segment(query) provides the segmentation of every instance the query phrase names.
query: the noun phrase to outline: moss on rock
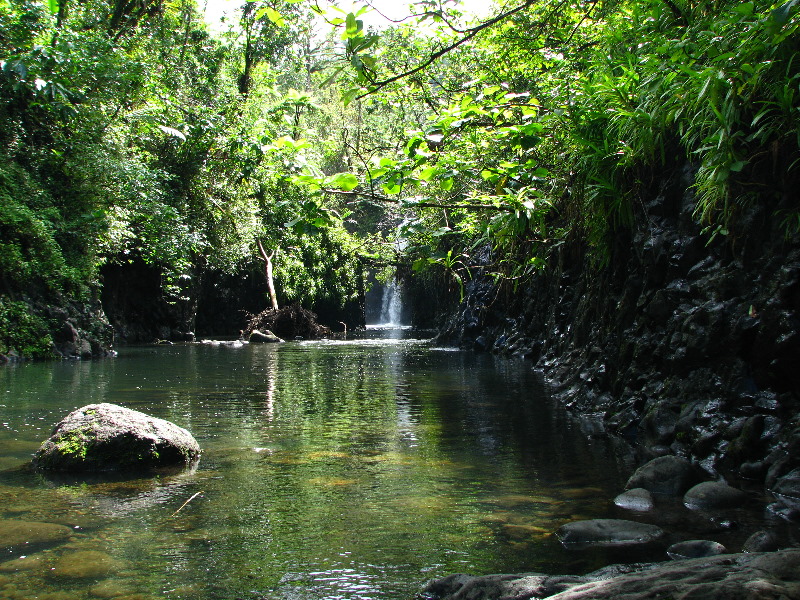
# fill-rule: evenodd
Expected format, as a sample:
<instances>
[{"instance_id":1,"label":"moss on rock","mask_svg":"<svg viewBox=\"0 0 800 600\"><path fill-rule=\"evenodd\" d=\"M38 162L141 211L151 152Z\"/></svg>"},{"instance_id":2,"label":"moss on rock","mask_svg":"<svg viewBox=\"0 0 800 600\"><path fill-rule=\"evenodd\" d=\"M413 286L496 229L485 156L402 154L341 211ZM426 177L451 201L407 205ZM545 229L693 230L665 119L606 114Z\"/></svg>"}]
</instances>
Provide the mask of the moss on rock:
<instances>
[{"instance_id":1,"label":"moss on rock","mask_svg":"<svg viewBox=\"0 0 800 600\"><path fill-rule=\"evenodd\" d=\"M51 437L45 441L36 453L33 463L38 470L68 472L113 471L128 470L139 471L167 467L187 467L196 462L200 454L199 445L188 431L168 421L152 417L140 412L107 403L86 406L71 413L57 425Z\"/></svg>"}]
</instances>

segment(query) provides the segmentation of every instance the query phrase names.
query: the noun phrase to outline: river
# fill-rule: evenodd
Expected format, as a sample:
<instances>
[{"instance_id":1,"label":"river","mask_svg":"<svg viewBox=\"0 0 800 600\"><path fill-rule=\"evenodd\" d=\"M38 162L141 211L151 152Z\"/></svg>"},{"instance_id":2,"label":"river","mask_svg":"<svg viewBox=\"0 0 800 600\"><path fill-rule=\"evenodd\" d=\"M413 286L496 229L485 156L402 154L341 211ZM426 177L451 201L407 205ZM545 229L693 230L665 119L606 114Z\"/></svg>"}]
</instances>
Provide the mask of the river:
<instances>
[{"instance_id":1,"label":"river","mask_svg":"<svg viewBox=\"0 0 800 600\"><path fill-rule=\"evenodd\" d=\"M586 425L552 404L530 363L434 347L418 339L365 339L240 346L199 344L123 349L117 358L84 362L30 363L0 368L0 519L60 523L75 531L65 544L5 548L0 559L0 598L86 599L90 598L287 599L411 599L425 580L455 572L475 573L537 571L556 573L587 571L604 563L603 555L566 553L551 534L560 524L574 519L607 516L632 466L606 437L587 435ZM172 421L192 432L204 450L197 470L180 475L118 480L49 480L24 467L55 424L77 406L109 401ZM90 550L108 561L107 573L59 575L58 561Z\"/></svg>"}]
</instances>

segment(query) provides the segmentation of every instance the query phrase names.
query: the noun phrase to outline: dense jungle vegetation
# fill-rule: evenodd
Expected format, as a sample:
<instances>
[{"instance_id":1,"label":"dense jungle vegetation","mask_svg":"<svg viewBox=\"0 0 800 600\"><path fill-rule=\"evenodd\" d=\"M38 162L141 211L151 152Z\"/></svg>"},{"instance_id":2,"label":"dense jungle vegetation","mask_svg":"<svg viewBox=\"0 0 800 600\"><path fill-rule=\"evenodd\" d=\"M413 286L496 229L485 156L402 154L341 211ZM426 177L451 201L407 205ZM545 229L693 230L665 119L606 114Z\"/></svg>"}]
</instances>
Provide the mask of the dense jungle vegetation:
<instances>
[{"instance_id":1,"label":"dense jungle vegetation","mask_svg":"<svg viewBox=\"0 0 800 600\"><path fill-rule=\"evenodd\" d=\"M695 164L696 219L706 226L709 238L729 236L741 208L752 202L773 203L787 237L800 232L800 206L794 186L800 164L800 1L660 0L507 0L477 19L463 14L452 0L413 1L408 19L379 30L366 29L361 18L369 6L352 12L303 0L244 1L235 19L210 29L194 0L0 0L0 354L48 355L54 326L46 306L97 302L102 287L99 271L105 264L139 261L159 268L164 298L177 303L206 272L230 273L261 260L259 241L273 257L279 303L300 302L309 309L322 300L341 305L358 295L362 269L402 268L461 293L475 255L490 248L488 269L500 280L517 286L537 272L549 247L572 239L591 246L601 267L610 238L634 221L642 195L665 168L689 160Z\"/></svg>"}]
</instances>

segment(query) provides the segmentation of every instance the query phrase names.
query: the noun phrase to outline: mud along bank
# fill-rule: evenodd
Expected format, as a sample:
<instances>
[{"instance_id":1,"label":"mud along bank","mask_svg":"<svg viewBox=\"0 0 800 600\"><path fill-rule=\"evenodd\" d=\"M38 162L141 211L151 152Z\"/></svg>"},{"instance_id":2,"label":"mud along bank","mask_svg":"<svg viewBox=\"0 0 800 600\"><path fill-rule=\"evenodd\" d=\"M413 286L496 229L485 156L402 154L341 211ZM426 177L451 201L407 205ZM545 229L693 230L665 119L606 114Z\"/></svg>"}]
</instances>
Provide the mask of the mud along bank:
<instances>
[{"instance_id":1,"label":"mud along bank","mask_svg":"<svg viewBox=\"0 0 800 600\"><path fill-rule=\"evenodd\" d=\"M608 431L624 436L636 447L642 462L666 453L685 457L702 466L710 477L723 477L746 486L770 489L800 464L800 245L796 236L788 239L780 221L795 202L789 192L773 203L755 204L739 215L729 235L711 238L693 218L692 169L685 167L663 181L640 205L633 229L617 233L608 250L606 266L599 266L584 244L565 242L548 253L546 267L525 289L504 297L490 278L477 276L469 283L467 297L439 334L440 343L531 358L549 381L556 396L575 411L600 415Z\"/></svg>"}]
</instances>

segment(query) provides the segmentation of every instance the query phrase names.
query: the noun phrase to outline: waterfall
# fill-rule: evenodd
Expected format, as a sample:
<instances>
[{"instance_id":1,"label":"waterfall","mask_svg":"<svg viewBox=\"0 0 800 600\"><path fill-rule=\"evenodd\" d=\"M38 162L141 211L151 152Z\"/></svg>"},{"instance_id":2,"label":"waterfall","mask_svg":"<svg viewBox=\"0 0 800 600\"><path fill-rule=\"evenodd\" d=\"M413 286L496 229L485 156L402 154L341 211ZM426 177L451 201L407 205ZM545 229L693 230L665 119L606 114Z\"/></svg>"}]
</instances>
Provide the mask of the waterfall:
<instances>
[{"instance_id":1,"label":"waterfall","mask_svg":"<svg viewBox=\"0 0 800 600\"><path fill-rule=\"evenodd\" d=\"M383 292L379 324L384 325L398 326L401 324L402 312L402 300L400 287L394 278L386 283Z\"/></svg>"}]
</instances>

